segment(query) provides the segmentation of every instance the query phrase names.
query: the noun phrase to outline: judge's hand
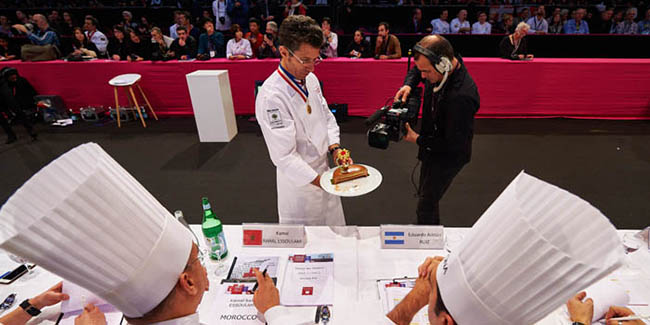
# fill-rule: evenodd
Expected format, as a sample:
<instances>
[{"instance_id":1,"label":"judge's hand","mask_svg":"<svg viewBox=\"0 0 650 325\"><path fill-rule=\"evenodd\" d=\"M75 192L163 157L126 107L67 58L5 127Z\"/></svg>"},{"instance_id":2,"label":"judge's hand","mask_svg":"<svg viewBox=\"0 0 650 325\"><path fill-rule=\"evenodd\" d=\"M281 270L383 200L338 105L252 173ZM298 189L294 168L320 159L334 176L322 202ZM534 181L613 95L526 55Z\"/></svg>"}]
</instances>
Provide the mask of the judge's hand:
<instances>
[{"instance_id":1,"label":"judge's hand","mask_svg":"<svg viewBox=\"0 0 650 325\"><path fill-rule=\"evenodd\" d=\"M386 55L380 55L379 58L380 60L384 60L388 59L388 56Z\"/></svg>"},{"instance_id":2,"label":"judge's hand","mask_svg":"<svg viewBox=\"0 0 650 325\"><path fill-rule=\"evenodd\" d=\"M179 58L182 60L188 60L188 55L183 55Z\"/></svg>"},{"instance_id":3,"label":"judge's hand","mask_svg":"<svg viewBox=\"0 0 650 325\"><path fill-rule=\"evenodd\" d=\"M419 134L412 130L409 123L405 123L405 124L407 131L406 137L405 135L404 140L408 142L417 143L417 140L419 136Z\"/></svg>"},{"instance_id":4,"label":"judge's hand","mask_svg":"<svg viewBox=\"0 0 650 325\"><path fill-rule=\"evenodd\" d=\"M405 103L411 91L411 87L407 85L405 85L399 89L394 98L395 101L400 100Z\"/></svg>"},{"instance_id":5,"label":"judge's hand","mask_svg":"<svg viewBox=\"0 0 650 325\"><path fill-rule=\"evenodd\" d=\"M253 301L256 308L259 312L263 314L269 309L280 304L279 292L270 276L267 274L263 276L263 272L262 272L257 269L253 269L254 272L257 279L258 287L254 294Z\"/></svg>"},{"instance_id":6,"label":"judge's hand","mask_svg":"<svg viewBox=\"0 0 650 325\"><path fill-rule=\"evenodd\" d=\"M112 59L117 61L121 60L121 57L119 55L115 54L113 56L112 54Z\"/></svg>"},{"instance_id":7,"label":"judge's hand","mask_svg":"<svg viewBox=\"0 0 650 325\"><path fill-rule=\"evenodd\" d=\"M522 54L519 54L518 57L519 59L523 59L526 57Z\"/></svg>"},{"instance_id":8,"label":"judge's hand","mask_svg":"<svg viewBox=\"0 0 650 325\"><path fill-rule=\"evenodd\" d=\"M383 43L383 37L379 36L378 36L376 40L376 44L379 45Z\"/></svg>"},{"instance_id":9,"label":"judge's hand","mask_svg":"<svg viewBox=\"0 0 650 325\"><path fill-rule=\"evenodd\" d=\"M106 321L105 316L99 309L99 308L92 304L87 304L84 308L82 314L75 318L75 325L106 325Z\"/></svg>"},{"instance_id":10,"label":"judge's hand","mask_svg":"<svg viewBox=\"0 0 650 325\"><path fill-rule=\"evenodd\" d=\"M606 325L617 325L621 324L628 325L641 325L646 324L640 320L622 321L612 320L614 318L630 316L635 315L633 311L625 307L611 306L607 312L605 317L607 321Z\"/></svg>"},{"instance_id":11,"label":"judge's hand","mask_svg":"<svg viewBox=\"0 0 650 325\"><path fill-rule=\"evenodd\" d=\"M530 54L526 55L526 58L529 59L533 59L534 57L534 55L533 54Z\"/></svg>"},{"instance_id":12,"label":"judge's hand","mask_svg":"<svg viewBox=\"0 0 650 325\"><path fill-rule=\"evenodd\" d=\"M583 300L586 296L586 292L582 291L567 301L567 308L570 316L570 320L574 322L579 322L586 325L590 325L593 317L594 308L593 305L593 300L590 298Z\"/></svg>"},{"instance_id":13,"label":"judge's hand","mask_svg":"<svg viewBox=\"0 0 650 325\"><path fill-rule=\"evenodd\" d=\"M46 291L33 298L29 299L30 304L31 304L38 309L41 309L48 306L54 305L62 301L69 299L69 295L62 292L62 282L60 282L54 286L50 288Z\"/></svg>"},{"instance_id":14,"label":"judge's hand","mask_svg":"<svg viewBox=\"0 0 650 325\"><path fill-rule=\"evenodd\" d=\"M433 257L427 257L425 261L418 267L418 277L422 278L427 279L429 278L433 271L435 271L440 262L444 259L442 256L435 256Z\"/></svg>"}]
</instances>

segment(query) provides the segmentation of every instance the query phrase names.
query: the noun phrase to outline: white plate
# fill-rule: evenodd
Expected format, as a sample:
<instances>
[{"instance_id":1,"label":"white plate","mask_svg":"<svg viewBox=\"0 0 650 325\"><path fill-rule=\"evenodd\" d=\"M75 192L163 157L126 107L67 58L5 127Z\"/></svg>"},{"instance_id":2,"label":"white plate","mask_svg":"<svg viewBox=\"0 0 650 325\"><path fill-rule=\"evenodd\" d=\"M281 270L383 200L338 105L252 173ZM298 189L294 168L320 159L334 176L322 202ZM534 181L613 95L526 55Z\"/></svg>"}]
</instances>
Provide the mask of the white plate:
<instances>
[{"instance_id":1,"label":"white plate","mask_svg":"<svg viewBox=\"0 0 650 325\"><path fill-rule=\"evenodd\" d=\"M332 168L321 175L320 184L323 189L327 192L334 195L346 197L354 197L364 195L376 189L381 183L383 178L380 172L376 169L370 166L363 164L358 164L367 168L368 176L359 178L334 185L331 181L334 172L337 167Z\"/></svg>"}]
</instances>

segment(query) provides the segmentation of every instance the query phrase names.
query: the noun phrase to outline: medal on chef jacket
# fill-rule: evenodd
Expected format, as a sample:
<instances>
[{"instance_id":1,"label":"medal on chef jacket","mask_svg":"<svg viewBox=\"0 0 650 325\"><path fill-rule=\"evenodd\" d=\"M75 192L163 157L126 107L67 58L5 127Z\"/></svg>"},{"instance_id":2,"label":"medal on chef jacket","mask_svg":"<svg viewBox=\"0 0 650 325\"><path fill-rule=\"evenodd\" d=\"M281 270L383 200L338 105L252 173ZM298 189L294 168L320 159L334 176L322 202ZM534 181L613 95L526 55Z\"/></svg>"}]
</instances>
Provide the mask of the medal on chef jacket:
<instances>
[{"instance_id":1,"label":"medal on chef jacket","mask_svg":"<svg viewBox=\"0 0 650 325\"><path fill-rule=\"evenodd\" d=\"M278 69L278 72L283 79L298 93L306 104L307 104L306 109L308 114L312 114L312 109L308 102L309 93L307 89L306 85L302 85L289 73L280 65Z\"/></svg>"}]
</instances>

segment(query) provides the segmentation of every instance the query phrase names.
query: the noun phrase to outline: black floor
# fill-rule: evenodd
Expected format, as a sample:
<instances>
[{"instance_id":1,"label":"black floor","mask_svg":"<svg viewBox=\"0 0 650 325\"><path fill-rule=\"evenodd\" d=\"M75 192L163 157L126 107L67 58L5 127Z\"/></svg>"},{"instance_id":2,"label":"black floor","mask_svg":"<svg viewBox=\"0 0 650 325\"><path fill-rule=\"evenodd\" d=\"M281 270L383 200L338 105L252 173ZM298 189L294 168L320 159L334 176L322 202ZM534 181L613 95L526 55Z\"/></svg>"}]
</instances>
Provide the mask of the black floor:
<instances>
[{"instance_id":1,"label":"black floor","mask_svg":"<svg viewBox=\"0 0 650 325\"><path fill-rule=\"evenodd\" d=\"M193 118L170 118L147 122L150 128L144 129L134 122L127 123L119 130L111 121L101 125L85 123L59 129L41 125L39 142L30 142L21 126L14 126L20 137L19 141L11 145L0 144L0 202L5 202L14 191L33 174L50 161L78 144L92 141L98 143L130 172L170 210L183 210L190 222L198 222L201 214L201 196L208 196L217 215L227 224L246 222L277 222L275 171L258 127L244 118L238 118L239 133L231 143L207 144L199 143ZM650 225L650 122L547 119L481 119L476 122L473 159L458 175L441 203L442 221L446 226L471 226L481 214L515 176L522 170L581 196L598 208L619 228L640 228ZM386 151L368 148L362 118L354 118L341 125L343 145L351 149L354 161L370 164L382 172L384 180L380 188L363 197L342 199L348 224L373 225L384 223L411 223L415 221L415 191L411 181L412 170L416 163L416 146L409 143L392 143Z\"/></svg>"}]
</instances>

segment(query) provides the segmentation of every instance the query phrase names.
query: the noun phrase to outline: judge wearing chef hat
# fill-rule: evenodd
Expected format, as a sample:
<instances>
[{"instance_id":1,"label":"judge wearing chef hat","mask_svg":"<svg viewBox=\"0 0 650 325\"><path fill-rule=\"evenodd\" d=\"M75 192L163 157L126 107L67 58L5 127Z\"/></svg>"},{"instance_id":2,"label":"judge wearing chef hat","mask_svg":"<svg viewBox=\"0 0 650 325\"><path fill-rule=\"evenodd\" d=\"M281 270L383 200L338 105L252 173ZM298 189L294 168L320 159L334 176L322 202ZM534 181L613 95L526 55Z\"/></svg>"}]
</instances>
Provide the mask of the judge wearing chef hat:
<instances>
[{"instance_id":1,"label":"judge wearing chef hat","mask_svg":"<svg viewBox=\"0 0 650 325\"><path fill-rule=\"evenodd\" d=\"M407 324L420 309L428 304L428 315L431 324L480 324L485 325L500 324L521 325L534 324L563 304L577 292L596 282L622 265L623 249L616 231L607 218L591 205L574 195L521 172L474 225L461 244L446 257L428 258L419 268L419 277L415 287L386 317L386 324Z\"/></svg>"},{"instance_id":2,"label":"judge wearing chef hat","mask_svg":"<svg viewBox=\"0 0 650 325\"><path fill-rule=\"evenodd\" d=\"M150 324L164 321L168 324L199 324L199 319L196 310L209 283L198 249L188 229L183 226L134 178L96 144L89 143L76 147L49 164L32 177L9 198L0 211L0 248L26 259L67 280L82 286L118 308L132 324Z\"/></svg>"}]
</instances>

